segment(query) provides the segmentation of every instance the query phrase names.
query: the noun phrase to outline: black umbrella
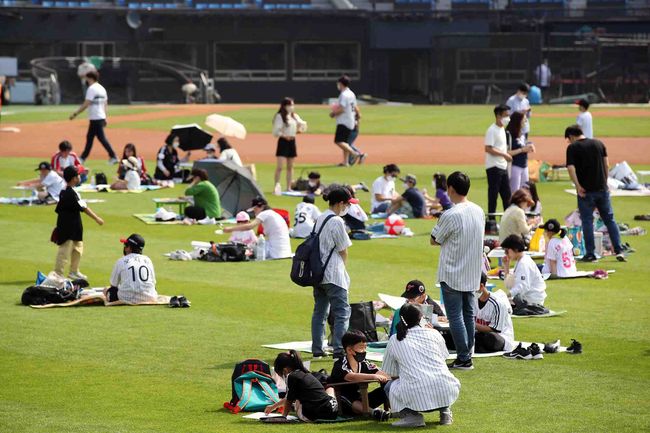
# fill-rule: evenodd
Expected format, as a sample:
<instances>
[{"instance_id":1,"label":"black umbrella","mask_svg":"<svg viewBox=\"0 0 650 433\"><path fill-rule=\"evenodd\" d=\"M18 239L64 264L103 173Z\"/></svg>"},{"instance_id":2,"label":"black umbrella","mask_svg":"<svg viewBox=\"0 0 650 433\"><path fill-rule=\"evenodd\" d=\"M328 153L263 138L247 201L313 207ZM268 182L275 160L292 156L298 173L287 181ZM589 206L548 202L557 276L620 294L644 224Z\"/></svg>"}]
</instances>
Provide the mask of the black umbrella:
<instances>
[{"instance_id":1,"label":"black umbrella","mask_svg":"<svg viewBox=\"0 0 650 433\"><path fill-rule=\"evenodd\" d=\"M248 209L251 205L252 198L264 196L259 187L253 179L250 172L246 168L242 167L231 161L200 160L193 163L193 168L198 169L203 169L207 171L209 180L216 186L219 193L222 210L222 215L226 218L235 216L239 211Z\"/></svg>"},{"instance_id":2,"label":"black umbrella","mask_svg":"<svg viewBox=\"0 0 650 433\"><path fill-rule=\"evenodd\" d=\"M205 131L197 124L190 124L186 125L176 125L172 127L171 134L179 137L181 149L186 151L202 149L212 140L212 135Z\"/></svg>"}]
</instances>

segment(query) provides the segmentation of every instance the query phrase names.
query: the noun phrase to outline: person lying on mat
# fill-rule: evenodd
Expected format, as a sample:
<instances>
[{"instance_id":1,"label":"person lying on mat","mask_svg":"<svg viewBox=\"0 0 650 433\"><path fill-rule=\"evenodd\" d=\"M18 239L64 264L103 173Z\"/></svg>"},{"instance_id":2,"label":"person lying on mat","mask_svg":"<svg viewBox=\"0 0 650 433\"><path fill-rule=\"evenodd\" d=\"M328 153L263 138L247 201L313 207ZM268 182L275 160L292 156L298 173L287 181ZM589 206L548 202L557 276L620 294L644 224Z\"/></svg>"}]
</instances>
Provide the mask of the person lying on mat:
<instances>
[{"instance_id":1,"label":"person lying on mat","mask_svg":"<svg viewBox=\"0 0 650 433\"><path fill-rule=\"evenodd\" d=\"M546 295L546 285L539 269L531 257L524 253L526 248L523 238L518 235L510 235L500 244L506 253L502 261L506 287L510 292L512 302L515 306L514 311L521 304L531 304L543 306ZM513 260L517 262L514 269L514 273L510 275L510 264Z\"/></svg>"},{"instance_id":2,"label":"person lying on mat","mask_svg":"<svg viewBox=\"0 0 650 433\"><path fill-rule=\"evenodd\" d=\"M444 340L438 331L420 325L422 317L422 311L413 304L405 304L400 310L396 335L390 337L385 353L382 367L385 373L398 378L390 381L385 385L384 389L389 399L393 416L400 416L400 420L391 425L398 427L425 427L424 416L419 412L440 411L440 424L447 425L452 424L452 413L450 407L458 398L461 383L449 370L445 360L449 355Z\"/></svg>"},{"instance_id":3,"label":"person lying on mat","mask_svg":"<svg viewBox=\"0 0 650 433\"><path fill-rule=\"evenodd\" d=\"M575 260L573 253L573 244L566 236L567 230L561 227L559 222L555 219L549 219L545 224L539 227L544 229L544 236L546 243L546 250L542 272L544 274L550 273L552 275L562 278L574 276L577 272Z\"/></svg>"},{"instance_id":4,"label":"person lying on mat","mask_svg":"<svg viewBox=\"0 0 650 433\"><path fill-rule=\"evenodd\" d=\"M279 214L269 207L268 202L263 197L257 197L252 200L252 206L248 211L252 211L256 218L248 223L223 228L224 233L231 233L237 231L255 230L261 223L266 237L266 259L278 259L291 257L292 253L287 223Z\"/></svg>"},{"instance_id":5,"label":"person lying on mat","mask_svg":"<svg viewBox=\"0 0 650 433\"><path fill-rule=\"evenodd\" d=\"M196 220L201 220L207 217L217 219L221 219L222 215L219 192L215 186L208 179L208 174L206 170L202 169L192 169L191 174L192 179L190 185L185 191L185 196L194 198L194 205L185 207L185 217Z\"/></svg>"},{"instance_id":6,"label":"person lying on mat","mask_svg":"<svg viewBox=\"0 0 650 433\"><path fill-rule=\"evenodd\" d=\"M427 295L425 285L419 280L412 280L407 283L404 291L400 296L406 299L406 304L423 305L431 305L433 308L433 313L437 316L438 320L443 322L447 321L445 314L438 303L432 299ZM390 336L394 335L397 331L397 325L399 322L399 313L400 309L398 309L393 312L392 322L390 332Z\"/></svg>"},{"instance_id":7,"label":"person lying on mat","mask_svg":"<svg viewBox=\"0 0 650 433\"><path fill-rule=\"evenodd\" d=\"M280 353L276 358L274 364L274 371L283 378L287 388L286 397L274 404L265 407L265 413L269 414L279 409L283 416L287 416L290 412L293 404L295 403L295 410L298 418L305 422L312 422L318 420L335 420L338 415L338 403L332 388L324 389L323 385L317 380L303 364L300 355L295 350L291 350L287 353Z\"/></svg>"},{"instance_id":8,"label":"person lying on mat","mask_svg":"<svg viewBox=\"0 0 650 433\"><path fill-rule=\"evenodd\" d=\"M104 295L109 302L122 301L129 304L135 304L153 302L157 300L156 281L153 263L151 262L150 258L142 254L143 249L145 245L145 240L141 235L133 233L127 239L119 239L123 245L123 257L117 260L114 266L110 279L110 287L104 288Z\"/></svg>"},{"instance_id":9,"label":"person lying on mat","mask_svg":"<svg viewBox=\"0 0 650 433\"><path fill-rule=\"evenodd\" d=\"M510 352L515 348L514 341L514 330L511 317L512 309L505 295L502 297L489 292L486 287L487 279L487 275L482 273L480 282L477 314L475 320L475 341L474 348L476 353L488 353L502 351Z\"/></svg>"},{"instance_id":10,"label":"person lying on mat","mask_svg":"<svg viewBox=\"0 0 650 433\"><path fill-rule=\"evenodd\" d=\"M342 338L342 344L346 355L335 360L328 383L358 382L372 380L379 381L382 385L368 394L369 406L372 410L371 414L373 418L379 421L384 421L389 418L389 414L379 407L387 403L387 398L382 386L391 378L374 364L366 359L367 339L365 335L359 331L347 331ZM346 385L339 388L339 398L344 414L364 414L360 391L358 385Z\"/></svg>"}]
</instances>

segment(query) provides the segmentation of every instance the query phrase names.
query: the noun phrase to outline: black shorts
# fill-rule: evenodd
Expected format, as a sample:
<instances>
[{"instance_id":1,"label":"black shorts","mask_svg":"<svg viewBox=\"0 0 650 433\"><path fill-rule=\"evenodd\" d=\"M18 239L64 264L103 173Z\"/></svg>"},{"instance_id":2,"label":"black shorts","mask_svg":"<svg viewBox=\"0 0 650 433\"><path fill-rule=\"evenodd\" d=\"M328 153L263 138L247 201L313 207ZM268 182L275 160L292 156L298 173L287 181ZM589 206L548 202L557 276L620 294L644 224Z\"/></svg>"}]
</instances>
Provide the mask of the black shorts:
<instances>
[{"instance_id":1,"label":"black shorts","mask_svg":"<svg viewBox=\"0 0 650 433\"><path fill-rule=\"evenodd\" d=\"M312 421L321 420L335 420L338 416L338 403L335 397L331 397L330 400L317 407L305 406L304 404L302 407L302 414L307 418Z\"/></svg>"},{"instance_id":2,"label":"black shorts","mask_svg":"<svg viewBox=\"0 0 650 433\"><path fill-rule=\"evenodd\" d=\"M107 294L107 298L108 302L114 302L119 300L118 295L118 288L113 286L112 286L108 289Z\"/></svg>"},{"instance_id":3,"label":"black shorts","mask_svg":"<svg viewBox=\"0 0 650 433\"><path fill-rule=\"evenodd\" d=\"M280 157L293 158L297 157L296 144L295 138L291 140L280 137L278 140L276 152L276 157Z\"/></svg>"},{"instance_id":4,"label":"black shorts","mask_svg":"<svg viewBox=\"0 0 650 433\"><path fill-rule=\"evenodd\" d=\"M345 143L349 143L350 138L352 131L352 130L343 125L339 124L337 126L334 141L335 143L339 143L343 142Z\"/></svg>"}]
</instances>

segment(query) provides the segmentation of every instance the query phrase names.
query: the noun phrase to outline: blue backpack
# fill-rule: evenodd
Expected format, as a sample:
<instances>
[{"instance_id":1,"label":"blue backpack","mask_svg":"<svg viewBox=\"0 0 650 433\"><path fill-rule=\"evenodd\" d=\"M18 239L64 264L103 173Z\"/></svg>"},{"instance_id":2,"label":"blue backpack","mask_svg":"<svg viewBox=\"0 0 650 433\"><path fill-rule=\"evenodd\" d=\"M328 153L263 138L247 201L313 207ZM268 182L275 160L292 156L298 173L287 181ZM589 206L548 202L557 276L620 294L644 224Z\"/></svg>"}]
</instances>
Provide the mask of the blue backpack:
<instances>
[{"instance_id":1,"label":"blue backpack","mask_svg":"<svg viewBox=\"0 0 650 433\"><path fill-rule=\"evenodd\" d=\"M310 286L317 287L322 281L324 273L334 251L334 247L330 252L324 264L321 261L319 238L322 231L329 220L336 215L330 215L326 217L317 233L315 231L316 225L308 237L302 244L298 246L292 260L292 266L290 274L291 280L298 285L305 287Z\"/></svg>"},{"instance_id":2,"label":"blue backpack","mask_svg":"<svg viewBox=\"0 0 650 433\"><path fill-rule=\"evenodd\" d=\"M256 359L247 359L237 364L234 369L231 379L232 391L232 397L229 402L223 403L225 408L236 414L241 411L262 411L269 405L276 403L280 400L275 382L272 378L269 365L263 361Z\"/></svg>"}]
</instances>

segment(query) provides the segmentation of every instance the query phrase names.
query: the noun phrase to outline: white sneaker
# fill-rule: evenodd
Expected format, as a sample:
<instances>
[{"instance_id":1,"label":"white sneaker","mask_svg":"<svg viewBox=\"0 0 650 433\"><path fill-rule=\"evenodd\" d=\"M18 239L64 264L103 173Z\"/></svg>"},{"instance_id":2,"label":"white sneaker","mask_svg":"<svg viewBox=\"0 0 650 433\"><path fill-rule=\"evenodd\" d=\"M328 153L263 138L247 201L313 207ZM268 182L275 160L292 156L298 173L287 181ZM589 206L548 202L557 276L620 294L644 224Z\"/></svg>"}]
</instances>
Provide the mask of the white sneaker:
<instances>
[{"instance_id":1,"label":"white sneaker","mask_svg":"<svg viewBox=\"0 0 650 433\"><path fill-rule=\"evenodd\" d=\"M440 411L440 425L451 425L453 422L453 417L452 412L450 408L447 408Z\"/></svg>"},{"instance_id":2,"label":"white sneaker","mask_svg":"<svg viewBox=\"0 0 650 433\"><path fill-rule=\"evenodd\" d=\"M114 165L118 163L118 159L114 157L111 157L110 159L109 157L108 164Z\"/></svg>"},{"instance_id":3,"label":"white sneaker","mask_svg":"<svg viewBox=\"0 0 650 433\"><path fill-rule=\"evenodd\" d=\"M197 224L206 225L215 225L216 223L216 219L213 217L206 217L206 218L199 220L197 220Z\"/></svg>"},{"instance_id":4,"label":"white sneaker","mask_svg":"<svg viewBox=\"0 0 650 433\"><path fill-rule=\"evenodd\" d=\"M281 195L282 191L281 184L277 182L274 188L274 195L279 196Z\"/></svg>"},{"instance_id":5,"label":"white sneaker","mask_svg":"<svg viewBox=\"0 0 650 433\"><path fill-rule=\"evenodd\" d=\"M391 424L392 426L397 427L423 427L426 425L424 420L424 416L420 413L408 413L399 420Z\"/></svg>"},{"instance_id":6,"label":"white sneaker","mask_svg":"<svg viewBox=\"0 0 650 433\"><path fill-rule=\"evenodd\" d=\"M87 276L78 271L76 272L70 272L68 276L69 279L73 280L78 279L82 279L87 280Z\"/></svg>"}]
</instances>

